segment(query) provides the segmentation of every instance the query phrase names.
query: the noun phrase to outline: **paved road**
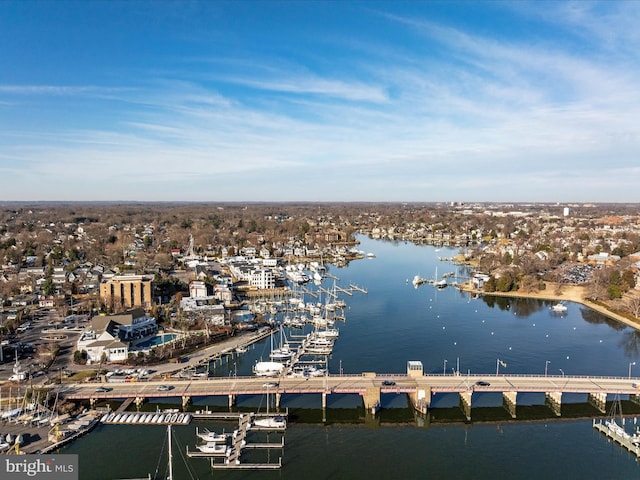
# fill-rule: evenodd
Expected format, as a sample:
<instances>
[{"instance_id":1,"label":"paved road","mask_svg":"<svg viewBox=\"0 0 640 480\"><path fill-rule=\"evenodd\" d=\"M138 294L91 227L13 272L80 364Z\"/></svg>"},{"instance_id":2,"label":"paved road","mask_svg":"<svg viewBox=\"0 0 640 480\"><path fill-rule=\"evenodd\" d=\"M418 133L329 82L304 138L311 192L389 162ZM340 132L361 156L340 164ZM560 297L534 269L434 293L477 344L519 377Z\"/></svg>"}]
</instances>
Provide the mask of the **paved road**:
<instances>
[{"instance_id":1,"label":"paved road","mask_svg":"<svg viewBox=\"0 0 640 480\"><path fill-rule=\"evenodd\" d=\"M225 377L196 380L182 380L97 384L65 384L60 388L65 397L73 399L99 398L104 399L109 398L199 396L241 394L261 394L268 390L272 393L344 393L363 394L370 388L380 388L382 392L393 393L412 393L422 389L432 393L481 391L510 392L558 392L628 394L640 393L640 389L634 387L636 380L622 377L544 376L529 376L525 375L509 376L474 375L465 376L445 375L427 375L419 377L409 377L405 375L388 376L348 375L310 378L281 378L277 379L250 377ZM168 391L157 391L159 385L169 385L173 388ZM95 392L100 386L108 388L108 391ZM382 383L391 379L395 383L389 386ZM267 385L272 382L278 385Z\"/></svg>"}]
</instances>

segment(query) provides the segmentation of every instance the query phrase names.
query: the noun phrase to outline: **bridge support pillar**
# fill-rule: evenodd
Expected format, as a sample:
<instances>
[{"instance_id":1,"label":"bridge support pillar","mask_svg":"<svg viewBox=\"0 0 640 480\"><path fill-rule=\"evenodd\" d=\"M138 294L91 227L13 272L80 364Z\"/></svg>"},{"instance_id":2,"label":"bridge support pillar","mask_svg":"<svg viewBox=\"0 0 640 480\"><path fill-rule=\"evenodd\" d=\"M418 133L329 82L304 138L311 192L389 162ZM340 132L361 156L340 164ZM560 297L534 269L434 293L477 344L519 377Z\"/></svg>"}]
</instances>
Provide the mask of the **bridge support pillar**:
<instances>
[{"instance_id":1,"label":"bridge support pillar","mask_svg":"<svg viewBox=\"0 0 640 480\"><path fill-rule=\"evenodd\" d=\"M367 410L374 414L376 413L380 406L380 387L367 387L363 396L363 400L366 411Z\"/></svg>"},{"instance_id":2,"label":"bridge support pillar","mask_svg":"<svg viewBox=\"0 0 640 480\"><path fill-rule=\"evenodd\" d=\"M629 396L629 400L634 403L640 405L640 394L630 394Z\"/></svg>"},{"instance_id":3,"label":"bridge support pillar","mask_svg":"<svg viewBox=\"0 0 640 480\"><path fill-rule=\"evenodd\" d=\"M143 397L136 397L134 401L136 408L137 411L139 411L141 407L145 400L145 398Z\"/></svg>"},{"instance_id":4,"label":"bridge support pillar","mask_svg":"<svg viewBox=\"0 0 640 480\"><path fill-rule=\"evenodd\" d=\"M323 418L322 419L323 423L326 423L327 419L326 413L327 403L327 392L325 391L326 392L322 392L321 396L322 406L322 414Z\"/></svg>"},{"instance_id":5,"label":"bridge support pillar","mask_svg":"<svg viewBox=\"0 0 640 480\"><path fill-rule=\"evenodd\" d=\"M562 392L545 392L545 404L554 412L556 416L561 416Z\"/></svg>"},{"instance_id":6,"label":"bridge support pillar","mask_svg":"<svg viewBox=\"0 0 640 480\"><path fill-rule=\"evenodd\" d=\"M602 413L605 414L606 412L606 404L607 394L602 392L597 392L595 393L589 393L588 398L588 402L596 408Z\"/></svg>"},{"instance_id":7,"label":"bridge support pillar","mask_svg":"<svg viewBox=\"0 0 640 480\"><path fill-rule=\"evenodd\" d=\"M431 396L431 392L430 388L417 388L416 391L408 394L410 400L415 410L422 414L427 414L428 409L430 405Z\"/></svg>"},{"instance_id":8,"label":"bridge support pillar","mask_svg":"<svg viewBox=\"0 0 640 480\"><path fill-rule=\"evenodd\" d=\"M236 401L236 395L232 394L229 394L228 397L228 401L229 409L231 410L234 405L235 407Z\"/></svg>"},{"instance_id":9,"label":"bridge support pillar","mask_svg":"<svg viewBox=\"0 0 640 480\"><path fill-rule=\"evenodd\" d=\"M466 391L460 392L460 405L467 419L467 421L471 421L472 394L473 394L472 390L468 390Z\"/></svg>"},{"instance_id":10,"label":"bridge support pillar","mask_svg":"<svg viewBox=\"0 0 640 480\"><path fill-rule=\"evenodd\" d=\"M279 412L281 399L282 394L280 393L276 393L275 396L275 407Z\"/></svg>"},{"instance_id":11,"label":"bridge support pillar","mask_svg":"<svg viewBox=\"0 0 640 480\"><path fill-rule=\"evenodd\" d=\"M92 410L95 406L97 399L95 398L91 398L89 399L90 401L90 406Z\"/></svg>"},{"instance_id":12,"label":"bridge support pillar","mask_svg":"<svg viewBox=\"0 0 640 480\"><path fill-rule=\"evenodd\" d=\"M503 406L509 413L514 420L516 417L517 395L517 391L506 391L502 393L503 399Z\"/></svg>"},{"instance_id":13,"label":"bridge support pillar","mask_svg":"<svg viewBox=\"0 0 640 480\"><path fill-rule=\"evenodd\" d=\"M183 410L185 409L190 402L191 401L191 397L189 396L182 396L182 404Z\"/></svg>"}]
</instances>

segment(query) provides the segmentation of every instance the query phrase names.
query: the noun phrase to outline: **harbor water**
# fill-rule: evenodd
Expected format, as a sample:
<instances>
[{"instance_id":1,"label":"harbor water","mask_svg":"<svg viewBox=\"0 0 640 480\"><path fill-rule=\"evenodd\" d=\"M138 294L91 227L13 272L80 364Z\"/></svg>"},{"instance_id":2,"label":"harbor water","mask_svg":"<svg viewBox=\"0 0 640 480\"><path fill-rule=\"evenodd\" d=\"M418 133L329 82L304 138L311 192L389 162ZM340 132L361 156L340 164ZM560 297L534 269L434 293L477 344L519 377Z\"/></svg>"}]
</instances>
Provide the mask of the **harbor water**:
<instances>
[{"instance_id":1,"label":"harbor water","mask_svg":"<svg viewBox=\"0 0 640 480\"><path fill-rule=\"evenodd\" d=\"M282 407L288 407L294 420L286 431L286 449L267 452L272 462L282 455L283 467L280 471L211 471L206 460L185 458L186 445L193 451L195 424L175 427L174 460L175 478L347 479L360 478L393 478L414 479L436 477L485 479L506 478L639 478L640 468L635 457L593 429L590 417L599 413L586 403L586 395L563 395L563 416L557 419L544 404L544 394L518 395L518 419L513 421L501 406L501 393L486 393L473 396L472 422L464 422L457 395L435 395L430 416L415 419L404 395L382 395L382 409L374 419L364 413L360 397L329 395L326 420L323 424L319 396L282 396ZM368 291L339 296L347 302L346 321L335 324L341 332L328 363L330 374L370 372L405 374L407 360L421 360L426 373L485 374L488 382L497 374L522 374L623 376L640 374L638 333L582 306L567 302L568 310L561 315L550 309L557 302L493 297L474 298L452 287L437 289L427 283L415 289L411 281L416 274L427 279L454 271L449 281L463 281L466 268L447 262L458 250L360 238L359 250L375 253L375 258L358 260L343 268L328 267L340 287L356 285ZM101 425L89 435L65 448L61 453L80 453L80 478L84 480L142 477L163 468L167 458L159 459L167 428L159 426ZM256 360L268 358L269 339L243 353L211 364L210 373L217 376L248 375ZM264 398L239 397L238 408L253 409L264 404ZM235 425L204 422L197 424L230 432ZM216 404L220 399L195 399L192 409ZM324 288L331 290L334 279L325 279ZM155 409L157 405L150 401L144 408Z\"/></svg>"}]
</instances>

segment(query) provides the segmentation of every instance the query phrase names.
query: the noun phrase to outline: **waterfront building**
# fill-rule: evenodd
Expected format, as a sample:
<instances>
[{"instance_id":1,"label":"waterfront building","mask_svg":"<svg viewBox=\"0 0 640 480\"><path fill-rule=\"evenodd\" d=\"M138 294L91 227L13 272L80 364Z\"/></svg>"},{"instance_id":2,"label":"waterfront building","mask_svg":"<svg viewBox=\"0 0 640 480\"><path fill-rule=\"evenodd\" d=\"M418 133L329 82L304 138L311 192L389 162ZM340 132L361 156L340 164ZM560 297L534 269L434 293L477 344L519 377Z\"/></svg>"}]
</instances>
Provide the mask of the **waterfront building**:
<instances>
[{"instance_id":1,"label":"waterfront building","mask_svg":"<svg viewBox=\"0 0 640 480\"><path fill-rule=\"evenodd\" d=\"M82 334L77 343L77 351L87 351L88 360L93 363L103 361L114 362L126 360L132 343L147 338L156 334L158 330L156 319L146 315L143 309L135 309L122 314L105 316L100 315L92 317L89 328Z\"/></svg>"},{"instance_id":2,"label":"waterfront building","mask_svg":"<svg viewBox=\"0 0 640 480\"><path fill-rule=\"evenodd\" d=\"M249 279L249 283L250 287L258 289L275 289L275 276L272 270L264 268L262 269L253 270Z\"/></svg>"},{"instance_id":3,"label":"waterfront building","mask_svg":"<svg viewBox=\"0 0 640 480\"><path fill-rule=\"evenodd\" d=\"M139 307L146 308L151 308L152 292L152 277L149 275L119 275L102 281L100 285L100 300L102 304L115 308L135 308Z\"/></svg>"}]
</instances>

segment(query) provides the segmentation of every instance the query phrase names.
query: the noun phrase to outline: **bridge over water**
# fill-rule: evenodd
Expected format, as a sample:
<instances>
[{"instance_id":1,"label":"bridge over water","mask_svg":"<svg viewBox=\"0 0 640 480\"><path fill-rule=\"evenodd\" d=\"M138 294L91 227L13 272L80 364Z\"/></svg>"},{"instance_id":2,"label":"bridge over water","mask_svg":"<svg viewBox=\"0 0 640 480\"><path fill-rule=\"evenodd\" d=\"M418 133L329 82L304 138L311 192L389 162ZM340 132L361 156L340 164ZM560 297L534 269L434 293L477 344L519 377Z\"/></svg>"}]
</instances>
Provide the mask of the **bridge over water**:
<instances>
[{"instance_id":1,"label":"bridge over water","mask_svg":"<svg viewBox=\"0 0 640 480\"><path fill-rule=\"evenodd\" d=\"M382 394L407 394L415 410L426 413L430 407L434 395L441 393L458 393L466 416L470 420L474 394L482 392L498 392L502 394L503 404L514 419L519 393L544 393L547 405L560 417L563 394L570 393L588 394L588 401L604 414L608 395L629 395L630 400L640 404L640 380L623 377L528 375L492 375L418 374L380 375L369 371L368 373L305 378L225 377L187 380L120 383L88 383L66 384L60 386L60 395L71 400L80 400L133 399L139 405L149 398L180 397L185 408L193 397L218 396L228 396L230 409L234 404L238 395L258 395L268 393L274 397L278 407L283 394L314 394L322 396L322 408L326 408L328 396L332 394L356 394L361 396L366 409L375 411L379 407ZM158 390L159 385L171 385L171 390ZM98 387L107 387L107 391L96 391Z\"/></svg>"}]
</instances>

